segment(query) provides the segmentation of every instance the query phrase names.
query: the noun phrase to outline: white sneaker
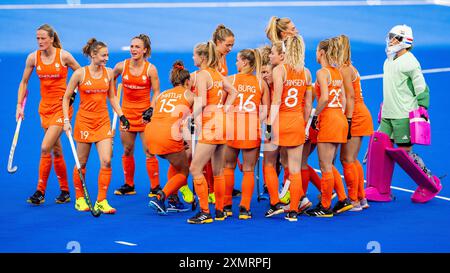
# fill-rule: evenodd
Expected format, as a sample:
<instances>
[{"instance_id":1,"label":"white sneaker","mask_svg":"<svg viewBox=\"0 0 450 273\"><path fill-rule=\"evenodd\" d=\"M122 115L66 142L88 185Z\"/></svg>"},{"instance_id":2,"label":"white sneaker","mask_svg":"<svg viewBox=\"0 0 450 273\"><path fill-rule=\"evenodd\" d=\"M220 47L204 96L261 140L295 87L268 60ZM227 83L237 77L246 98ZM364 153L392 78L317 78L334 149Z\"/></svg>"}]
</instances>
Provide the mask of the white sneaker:
<instances>
[{"instance_id":1,"label":"white sneaker","mask_svg":"<svg viewBox=\"0 0 450 273\"><path fill-rule=\"evenodd\" d=\"M304 212L309 208L312 206L312 202L310 202L310 201L305 195L301 200L298 210L298 214L300 214Z\"/></svg>"},{"instance_id":2,"label":"white sneaker","mask_svg":"<svg viewBox=\"0 0 450 273\"><path fill-rule=\"evenodd\" d=\"M366 198L364 198L359 201L360 203L360 207L361 205L362 209L366 209L370 207Z\"/></svg>"},{"instance_id":3,"label":"white sneaker","mask_svg":"<svg viewBox=\"0 0 450 273\"><path fill-rule=\"evenodd\" d=\"M359 201L355 201L355 202L352 201L353 208L349 210L352 211L356 212L358 211L362 211L363 209Z\"/></svg>"}]
</instances>

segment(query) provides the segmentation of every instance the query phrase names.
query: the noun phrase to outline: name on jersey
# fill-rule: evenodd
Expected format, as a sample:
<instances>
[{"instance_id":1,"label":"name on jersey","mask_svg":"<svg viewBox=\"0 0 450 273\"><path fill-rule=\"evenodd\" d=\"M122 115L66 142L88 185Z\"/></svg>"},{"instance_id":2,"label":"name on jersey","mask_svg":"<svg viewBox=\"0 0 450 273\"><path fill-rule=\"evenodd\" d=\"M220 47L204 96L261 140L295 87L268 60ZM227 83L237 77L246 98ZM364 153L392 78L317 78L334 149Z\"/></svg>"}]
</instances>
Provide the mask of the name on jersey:
<instances>
[{"instance_id":1,"label":"name on jersey","mask_svg":"<svg viewBox=\"0 0 450 273\"><path fill-rule=\"evenodd\" d=\"M223 81L213 81L213 87L216 88L222 88L223 86Z\"/></svg>"},{"instance_id":2,"label":"name on jersey","mask_svg":"<svg viewBox=\"0 0 450 273\"><path fill-rule=\"evenodd\" d=\"M302 79L288 80L290 79L286 80L285 85L286 86L290 87L293 86L304 86L306 85L306 81Z\"/></svg>"},{"instance_id":3,"label":"name on jersey","mask_svg":"<svg viewBox=\"0 0 450 273\"><path fill-rule=\"evenodd\" d=\"M103 89L93 89L91 90L87 89L89 90L84 90L84 92L88 94L95 93L104 93L108 92L109 89L104 90L106 89L101 90Z\"/></svg>"},{"instance_id":4,"label":"name on jersey","mask_svg":"<svg viewBox=\"0 0 450 273\"><path fill-rule=\"evenodd\" d=\"M343 81L341 80L332 80L331 83L332 86L341 86Z\"/></svg>"},{"instance_id":5,"label":"name on jersey","mask_svg":"<svg viewBox=\"0 0 450 273\"><path fill-rule=\"evenodd\" d=\"M37 78L42 79L49 79L62 78L60 74L41 74L37 76L39 77Z\"/></svg>"},{"instance_id":6,"label":"name on jersey","mask_svg":"<svg viewBox=\"0 0 450 273\"><path fill-rule=\"evenodd\" d=\"M165 99L179 99L183 96L180 94L170 92L168 93L164 92L160 94L160 98Z\"/></svg>"},{"instance_id":7,"label":"name on jersey","mask_svg":"<svg viewBox=\"0 0 450 273\"><path fill-rule=\"evenodd\" d=\"M238 90L236 91L241 92L245 92L256 93L256 87L251 85L239 84L238 86Z\"/></svg>"}]
</instances>

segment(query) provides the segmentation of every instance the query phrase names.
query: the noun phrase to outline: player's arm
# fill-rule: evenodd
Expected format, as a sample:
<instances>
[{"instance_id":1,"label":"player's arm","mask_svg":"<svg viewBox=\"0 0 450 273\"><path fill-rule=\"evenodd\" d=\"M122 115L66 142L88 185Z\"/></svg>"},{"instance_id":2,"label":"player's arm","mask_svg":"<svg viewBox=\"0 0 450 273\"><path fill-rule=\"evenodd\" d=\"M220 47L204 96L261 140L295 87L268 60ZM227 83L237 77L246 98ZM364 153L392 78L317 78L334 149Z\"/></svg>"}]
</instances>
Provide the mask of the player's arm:
<instances>
[{"instance_id":1,"label":"player's arm","mask_svg":"<svg viewBox=\"0 0 450 273\"><path fill-rule=\"evenodd\" d=\"M113 71L113 77L114 91L117 96L117 89L116 91L117 81L118 77L123 73L124 65L124 61L120 61L122 62L117 63L114 68Z\"/></svg>"},{"instance_id":2,"label":"player's arm","mask_svg":"<svg viewBox=\"0 0 450 273\"><path fill-rule=\"evenodd\" d=\"M237 90L236 89L231 83L228 79L227 77L221 76L223 80L223 83L224 91L227 92L227 95L225 103L224 102L225 111L227 111L227 107L233 104L238 94Z\"/></svg>"},{"instance_id":3,"label":"player's arm","mask_svg":"<svg viewBox=\"0 0 450 273\"><path fill-rule=\"evenodd\" d=\"M320 89L320 97L317 103L316 112L315 116L318 116L327 105L328 104L329 94L328 96L329 89L328 91L329 75L325 69L319 69L316 74L317 82L319 83Z\"/></svg>"},{"instance_id":4,"label":"player's arm","mask_svg":"<svg viewBox=\"0 0 450 273\"><path fill-rule=\"evenodd\" d=\"M73 74L70 79L63 97L62 105L64 120L64 128L63 126L64 131L67 131L72 129L70 123L69 115L70 101L73 95L76 88L79 84L81 81L84 72L82 68L78 68Z\"/></svg>"},{"instance_id":5,"label":"player's arm","mask_svg":"<svg viewBox=\"0 0 450 273\"><path fill-rule=\"evenodd\" d=\"M429 90L424 78L420 65L417 63L411 70L407 72L407 74L411 80L413 86L414 92L415 95L418 101L418 105L428 109L430 103Z\"/></svg>"},{"instance_id":6,"label":"player's arm","mask_svg":"<svg viewBox=\"0 0 450 273\"><path fill-rule=\"evenodd\" d=\"M312 77L310 72L309 69L305 68L306 82L306 90L304 100L304 119L306 122L309 118L312 108Z\"/></svg>"},{"instance_id":7,"label":"player's arm","mask_svg":"<svg viewBox=\"0 0 450 273\"><path fill-rule=\"evenodd\" d=\"M268 116L268 107L270 107L270 92L269 87L265 81L263 80L261 80L262 93L262 97L261 99L262 104L260 108L260 120L261 118L264 123L267 120Z\"/></svg>"},{"instance_id":8,"label":"player's arm","mask_svg":"<svg viewBox=\"0 0 450 273\"><path fill-rule=\"evenodd\" d=\"M36 53L34 52L27 56L26 62L21 81L20 82L18 90L18 97L16 111L16 122L20 117L24 118L24 114L22 106L24 98L25 98L29 79L34 68L35 64Z\"/></svg>"},{"instance_id":9,"label":"player's arm","mask_svg":"<svg viewBox=\"0 0 450 273\"><path fill-rule=\"evenodd\" d=\"M72 54L67 51L63 50L62 51L62 59L65 65L69 67L74 71L81 67L79 64L72 55Z\"/></svg>"},{"instance_id":10,"label":"player's arm","mask_svg":"<svg viewBox=\"0 0 450 273\"><path fill-rule=\"evenodd\" d=\"M152 86L153 94L151 103L151 107L154 107L156 103L156 98L159 96L160 92L160 83L157 69L156 68L154 65L151 65L148 71L148 77L150 78Z\"/></svg>"}]
</instances>

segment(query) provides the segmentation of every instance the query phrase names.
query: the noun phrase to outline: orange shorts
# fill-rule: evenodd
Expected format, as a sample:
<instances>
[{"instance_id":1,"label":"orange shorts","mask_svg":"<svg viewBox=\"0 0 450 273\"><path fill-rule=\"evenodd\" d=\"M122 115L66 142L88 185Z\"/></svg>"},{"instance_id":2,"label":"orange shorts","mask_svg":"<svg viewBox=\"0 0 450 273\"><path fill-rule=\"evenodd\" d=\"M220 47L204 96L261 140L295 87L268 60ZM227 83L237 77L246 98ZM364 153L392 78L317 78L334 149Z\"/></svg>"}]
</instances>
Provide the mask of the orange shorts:
<instances>
[{"instance_id":1,"label":"orange shorts","mask_svg":"<svg viewBox=\"0 0 450 273\"><path fill-rule=\"evenodd\" d=\"M370 113L368 109L364 103L356 103L354 107L354 110L352 118L351 135L354 136L368 136L372 135L374 131L372 118Z\"/></svg>"},{"instance_id":2,"label":"orange shorts","mask_svg":"<svg viewBox=\"0 0 450 273\"><path fill-rule=\"evenodd\" d=\"M82 110L77 113L73 134L74 132L74 138L77 142L88 143L95 143L108 138L112 138L113 136L111 129L110 119L108 113L97 113L94 115L90 111L87 115Z\"/></svg>"},{"instance_id":3,"label":"orange shorts","mask_svg":"<svg viewBox=\"0 0 450 273\"><path fill-rule=\"evenodd\" d=\"M40 105L39 106L39 113L40 117L41 125L44 129L48 129L51 126L58 126L63 127L64 123L64 117L62 109L62 100L60 100L56 103L48 104L41 101ZM69 119L71 119L73 114L73 109L72 105L69 109Z\"/></svg>"},{"instance_id":4,"label":"orange shorts","mask_svg":"<svg viewBox=\"0 0 450 273\"><path fill-rule=\"evenodd\" d=\"M159 119L153 118L151 122L146 125L144 133L144 137L146 146L149 150L151 154L156 155L163 155L180 152L184 150L184 143L180 129L180 123L170 124L163 119Z\"/></svg>"},{"instance_id":5,"label":"orange shorts","mask_svg":"<svg viewBox=\"0 0 450 273\"><path fill-rule=\"evenodd\" d=\"M226 126L227 130L227 145L234 148L239 149L251 149L255 148L260 147L261 141L261 132L259 124L259 119L257 113L248 113L240 112L238 113L233 113L227 114Z\"/></svg>"},{"instance_id":6,"label":"orange shorts","mask_svg":"<svg viewBox=\"0 0 450 273\"><path fill-rule=\"evenodd\" d=\"M340 108L325 108L320 114L318 118L318 130L317 143L347 143L348 125L347 119Z\"/></svg>"},{"instance_id":7,"label":"orange shorts","mask_svg":"<svg viewBox=\"0 0 450 273\"><path fill-rule=\"evenodd\" d=\"M279 112L278 118L272 126L273 138L273 143L278 146L289 147L297 146L301 145L305 143L305 124L304 119L302 113L292 112Z\"/></svg>"},{"instance_id":8,"label":"orange shorts","mask_svg":"<svg viewBox=\"0 0 450 273\"><path fill-rule=\"evenodd\" d=\"M149 108L151 106L144 108L140 107L132 108L123 107L122 109L123 113L130 123L130 127L128 131L131 132L144 132L146 125L147 124L143 123L142 116L143 112ZM122 129L119 130L123 131Z\"/></svg>"},{"instance_id":9,"label":"orange shorts","mask_svg":"<svg viewBox=\"0 0 450 273\"><path fill-rule=\"evenodd\" d=\"M198 142L206 144L213 144L217 145L222 144L226 144L226 134L225 117L224 112L218 111L216 112L203 113L201 133L200 133Z\"/></svg>"}]
</instances>

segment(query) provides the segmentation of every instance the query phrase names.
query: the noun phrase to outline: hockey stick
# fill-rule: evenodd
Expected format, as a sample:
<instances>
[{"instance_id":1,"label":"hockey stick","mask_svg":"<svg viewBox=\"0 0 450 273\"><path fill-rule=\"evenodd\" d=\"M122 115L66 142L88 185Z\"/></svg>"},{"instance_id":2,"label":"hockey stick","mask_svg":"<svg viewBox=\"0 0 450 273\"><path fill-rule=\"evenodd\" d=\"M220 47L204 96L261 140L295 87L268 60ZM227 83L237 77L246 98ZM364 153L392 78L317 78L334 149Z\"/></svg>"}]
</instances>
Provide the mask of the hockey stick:
<instances>
[{"instance_id":1,"label":"hockey stick","mask_svg":"<svg viewBox=\"0 0 450 273\"><path fill-rule=\"evenodd\" d=\"M191 117L188 122L191 135L191 151L192 159L194 158L195 148L196 148L195 131L195 125L193 117ZM195 211L197 207L197 202L195 196L196 196L195 189L194 180L193 182L193 192L194 196L192 204L192 211ZM193 181L193 176L192 179Z\"/></svg>"},{"instance_id":2,"label":"hockey stick","mask_svg":"<svg viewBox=\"0 0 450 273\"><path fill-rule=\"evenodd\" d=\"M23 118L24 117L19 117L18 122L17 120L16 128L10 150L7 168L8 172L12 174L16 172L18 168L17 166L12 167L15 150L18 140L20 129ZM27 98L28 91L26 91L26 94L23 100L22 105L22 111L24 110Z\"/></svg>"},{"instance_id":3,"label":"hockey stick","mask_svg":"<svg viewBox=\"0 0 450 273\"><path fill-rule=\"evenodd\" d=\"M113 134L112 143L112 155L113 153L114 139L116 127L118 116L119 115L115 112L114 112L112 125L111 132ZM120 104L122 89L122 84L121 82L118 86L117 96L119 101L119 106Z\"/></svg>"},{"instance_id":4,"label":"hockey stick","mask_svg":"<svg viewBox=\"0 0 450 273\"><path fill-rule=\"evenodd\" d=\"M260 155L258 151L257 169L256 174L257 191L257 202L260 202L261 198L260 183Z\"/></svg>"},{"instance_id":5,"label":"hockey stick","mask_svg":"<svg viewBox=\"0 0 450 273\"><path fill-rule=\"evenodd\" d=\"M89 195L87 189L84 177L81 170L81 166L78 157L73 139L70 131L66 131L66 134L69 140L73 156L75 160L76 165L80 180L81 180L83 189L83 193L87 204L91 213L94 217L99 217L101 213L101 211L99 210L95 210L91 203Z\"/></svg>"}]
</instances>

